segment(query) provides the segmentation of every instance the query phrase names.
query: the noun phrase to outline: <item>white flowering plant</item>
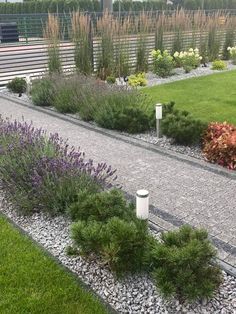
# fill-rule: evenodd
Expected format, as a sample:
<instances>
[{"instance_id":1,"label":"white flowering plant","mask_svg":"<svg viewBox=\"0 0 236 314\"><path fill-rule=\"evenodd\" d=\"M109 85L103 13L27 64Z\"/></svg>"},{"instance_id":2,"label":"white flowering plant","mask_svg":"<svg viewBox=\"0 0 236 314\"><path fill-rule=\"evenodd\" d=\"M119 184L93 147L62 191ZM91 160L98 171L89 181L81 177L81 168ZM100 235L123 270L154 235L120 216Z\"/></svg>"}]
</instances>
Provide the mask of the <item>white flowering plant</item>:
<instances>
[{"instance_id":1,"label":"white flowering plant","mask_svg":"<svg viewBox=\"0 0 236 314\"><path fill-rule=\"evenodd\" d=\"M160 50L152 50L151 54L153 61L153 67L154 73L161 77L167 77L171 75L174 68L174 61L173 57L169 54L167 50L162 51Z\"/></svg>"},{"instance_id":2,"label":"white flowering plant","mask_svg":"<svg viewBox=\"0 0 236 314\"><path fill-rule=\"evenodd\" d=\"M228 47L227 50L228 50L230 54L230 58L231 58L233 64L236 65L236 46L232 47Z\"/></svg>"},{"instance_id":3,"label":"white flowering plant","mask_svg":"<svg viewBox=\"0 0 236 314\"><path fill-rule=\"evenodd\" d=\"M195 49L191 48L187 51L175 52L173 56L176 63L178 65L184 68L185 72L188 73L192 70L200 66L200 65L202 58L199 53L199 49L197 48Z\"/></svg>"}]
</instances>

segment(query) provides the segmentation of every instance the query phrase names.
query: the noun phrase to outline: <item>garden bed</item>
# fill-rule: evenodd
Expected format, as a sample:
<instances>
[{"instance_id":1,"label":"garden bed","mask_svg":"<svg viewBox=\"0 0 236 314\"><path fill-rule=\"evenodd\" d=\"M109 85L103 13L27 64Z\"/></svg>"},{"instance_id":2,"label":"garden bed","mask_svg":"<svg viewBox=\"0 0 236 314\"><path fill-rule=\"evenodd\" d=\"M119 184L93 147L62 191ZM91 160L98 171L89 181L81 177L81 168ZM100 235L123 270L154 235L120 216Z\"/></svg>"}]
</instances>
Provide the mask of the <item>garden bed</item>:
<instances>
[{"instance_id":1,"label":"garden bed","mask_svg":"<svg viewBox=\"0 0 236 314\"><path fill-rule=\"evenodd\" d=\"M212 70L212 64L211 62L206 64L207 65L205 68L202 64L199 68L194 69L189 73L185 73L184 69L182 68L176 68L173 75L166 78L161 78L156 75L153 73L149 72L147 75L147 86L150 87L178 81L183 80L187 80L185 79L200 77L218 73L227 72L232 70L236 70L236 65L234 65L229 61L225 61L227 65L227 69L226 69L222 71Z\"/></svg>"},{"instance_id":2,"label":"garden bed","mask_svg":"<svg viewBox=\"0 0 236 314\"><path fill-rule=\"evenodd\" d=\"M233 313L236 307L235 299L236 295L236 282L235 278L224 273L224 281L219 290L211 300L205 300L189 304L185 303L181 304L178 300L172 299L169 301L164 300L157 291L153 282L147 275L133 276L118 280L103 264L98 261L85 259L81 256L71 257L66 254L66 247L71 244L70 234L70 230L69 226L71 222L63 216L52 218L44 214L35 214L28 217L20 216L4 198L1 190L1 198L0 211L8 217L31 236L35 240L42 245L64 265L75 273L99 295L116 310L121 313L148 313L152 314L167 313L228 313ZM157 235L162 231L155 232Z\"/></svg>"}]
</instances>

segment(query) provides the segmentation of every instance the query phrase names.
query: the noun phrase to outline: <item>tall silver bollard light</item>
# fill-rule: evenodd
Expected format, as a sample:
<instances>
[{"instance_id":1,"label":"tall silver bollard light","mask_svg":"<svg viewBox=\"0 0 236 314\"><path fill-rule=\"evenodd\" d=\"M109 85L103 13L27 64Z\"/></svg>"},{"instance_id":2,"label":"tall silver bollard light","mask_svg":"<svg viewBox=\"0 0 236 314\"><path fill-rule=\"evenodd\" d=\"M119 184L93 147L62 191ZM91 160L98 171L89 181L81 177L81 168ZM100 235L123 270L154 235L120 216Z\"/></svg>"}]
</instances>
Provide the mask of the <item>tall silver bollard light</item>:
<instances>
[{"instance_id":1,"label":"tall silver bollard light","mask_svg":"<svg viewBox=\"0 0 236 314\"><path fill-rule=\"evenodd\" d=\"M161 136L160 126L160 122L162 118L162 104L156 104L156 128L157 138L160 138Z\"/></svg>"},{"instance_id":2,"label":"tall silver bollard light","mask_svg":"<svg viewBox=\"0 0 236 314\"><path fill-rule=\"evenodd\" d=\"M141 219L146 220L149 218L149 192L146 190L138 190L136 193L136 214L137 218Z\"/></svg>"}]
</instances>

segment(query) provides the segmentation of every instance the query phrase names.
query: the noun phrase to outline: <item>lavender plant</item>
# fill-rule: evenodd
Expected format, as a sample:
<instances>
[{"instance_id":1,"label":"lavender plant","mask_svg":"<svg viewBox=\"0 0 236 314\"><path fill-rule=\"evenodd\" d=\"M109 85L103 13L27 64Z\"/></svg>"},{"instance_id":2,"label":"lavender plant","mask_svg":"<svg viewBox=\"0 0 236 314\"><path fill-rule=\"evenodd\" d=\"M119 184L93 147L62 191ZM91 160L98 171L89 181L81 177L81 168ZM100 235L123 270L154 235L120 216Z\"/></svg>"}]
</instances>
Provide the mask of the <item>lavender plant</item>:
<instances>
[{"instance_id":1,"label":"lavender plant","mask_svg":"<svg viewBox=\"0 0 236 314\"><path fill-rule=\"evenodd\" d=\"M62 213L72 202L76 201L78 192L82 189L86 189L92 193L100 191L106 187L110 187L115 179L115 171L105 163L94 164L93 159L86 160L84 153L69 146L67 142L60 138L58 134L51 134L48 138L42 129L35 129L32 124L21 122L0 119L0 179L9 192L8 194L12 202L17 205L19 209L25 213L29 213L40 210L44 210L52 214Z\"/></svg>"}]
</instances>

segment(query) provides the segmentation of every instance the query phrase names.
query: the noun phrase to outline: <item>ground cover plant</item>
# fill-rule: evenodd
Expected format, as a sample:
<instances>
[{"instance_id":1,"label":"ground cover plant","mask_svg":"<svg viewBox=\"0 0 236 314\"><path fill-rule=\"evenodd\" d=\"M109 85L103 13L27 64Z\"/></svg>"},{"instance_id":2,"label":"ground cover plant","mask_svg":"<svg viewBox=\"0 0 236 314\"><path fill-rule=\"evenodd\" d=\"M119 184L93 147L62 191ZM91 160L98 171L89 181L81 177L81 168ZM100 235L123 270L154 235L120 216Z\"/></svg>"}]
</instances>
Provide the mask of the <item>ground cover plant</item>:
<instances>
[{"instance_id":1,"label":"ground cover plant","mask_svg":"<svg viewBox=\"0 0 236 314\"><path fill-rule=\"evenodd\" d=\"M205 122L217 121L222 122L226 121L233 124L236 124L236 102L235 98L236 84L236 71L229 71L231 72L219 73L203 77L195 78L162 85L143 89L142 91L157 102L166 103L172 100L174 100L176 104L176 109L189 111L192 116Z\"/></svg>"},{"instance_id":2,"label":"ground cover plant","mask_svg":"<svg viewBox=\"0 0 236 314\"><path fill-rule=\"evenodd\" d=\"M0 296L0 312L5 314L40 313L50 314L81 313L87 314L94 313L108 313L104 306L93 296L82 288L79 282L48 256L27 237L11 226L6 219L0 216L0 271L1 275L0 280L1 293Z\"/></svg>"}]
</instances>

